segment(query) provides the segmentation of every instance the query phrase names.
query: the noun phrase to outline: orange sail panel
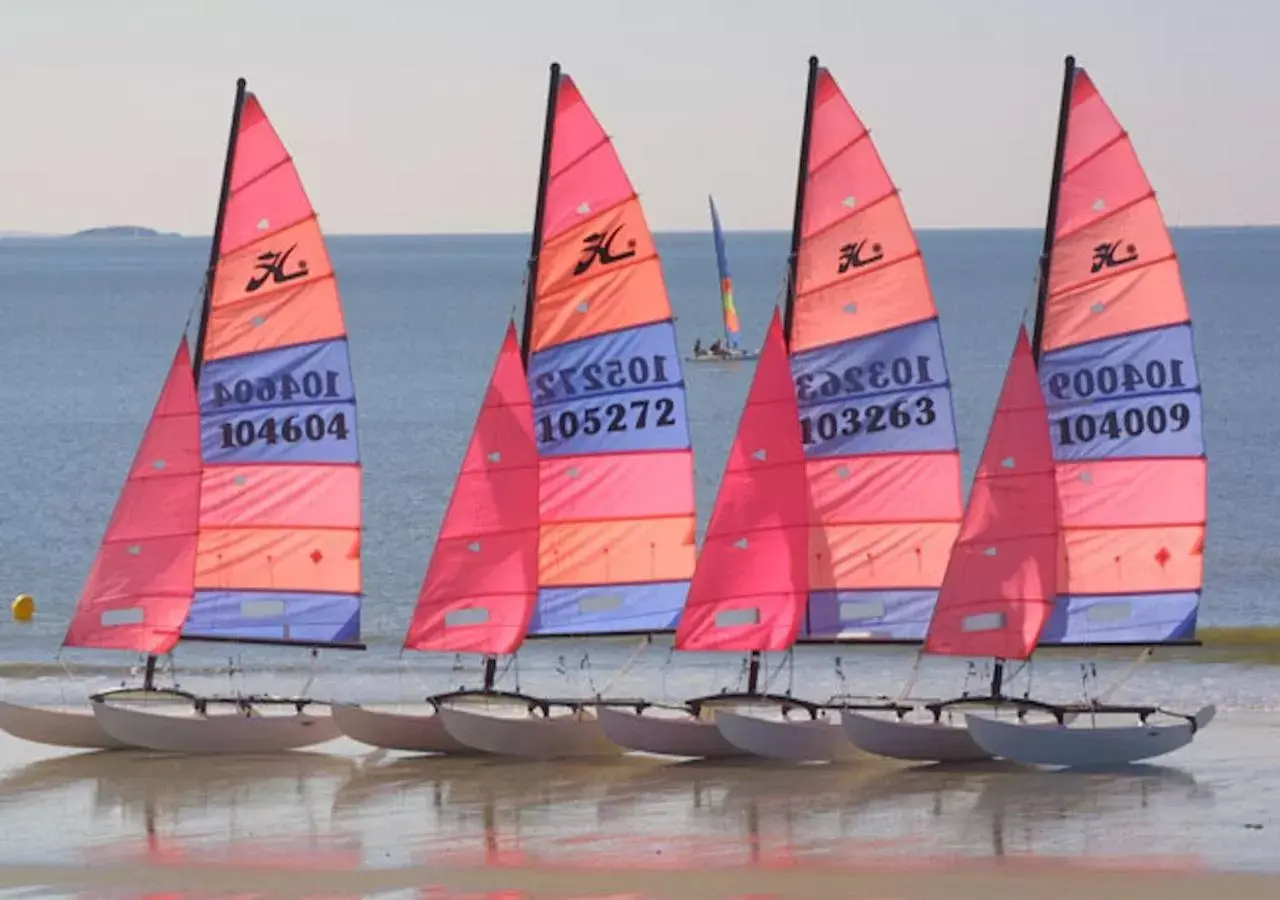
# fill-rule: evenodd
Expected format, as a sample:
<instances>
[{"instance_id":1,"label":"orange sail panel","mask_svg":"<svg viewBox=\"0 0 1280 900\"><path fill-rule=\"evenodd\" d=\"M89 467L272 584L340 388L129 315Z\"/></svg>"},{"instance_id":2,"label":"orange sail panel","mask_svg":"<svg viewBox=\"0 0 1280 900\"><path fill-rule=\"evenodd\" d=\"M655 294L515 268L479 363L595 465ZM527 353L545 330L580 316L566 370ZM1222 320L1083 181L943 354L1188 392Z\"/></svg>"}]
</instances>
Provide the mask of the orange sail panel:
<instances>
[{"instance_id":1,"label":"orange sail panel","mask_svg":"<svg viewBox=\"0 0 1280 900\"><path fill-rule=\"evenodd\" d=\"M867 130L826 68L818 70L814 93L790 336L791 360L816 514L809 539L811 594L803 636L813 639L844 637L916 640L923 638L959 526L962 491L952 395L937 314L920 250L900 199Z\"/></svg>"},{"instance_id":2,"label":"orange sail panel","mask_svg":"<svg viewBox=\"0 0 1280 900\"><path fill-rule=\"evenodd\" d=\"M538 514L539 464L533 429L532 405L514 324L508 327L437 542L404 644L407 649L501 654L514 652L524 639L537 596L539 528Z\"/></svg>"},{"instance_id":3,"label":"orange sail panel","mask_svg":"<svg viewBox=\"0 0 1280 900\"><path fill-rule=\"evenodd\" d=\"M1052 610L1057 585L1058 539L1055 466L1045 403L1025 327L1021 326L971 492L958 540L952 552L924 646L927 653L1019 659L1030 657Z\"/></svg>"},{"instance_id":4,"label":"orange sail panel","mask_svg":"<svg viewBox=\"0 0 1280 900\"><path fill-rule=\"evenodd\" d=\"M1070 100L1046 302L1042 312L1040 374L1049 408L1058 475L1065 561L1059 572L1057 609L1044 634L1043 643L1151 643L1193 639L1202 585L1207 490L1200 387L1189 311L1172 242L1153 191L1128 136L1083 69L1069 70Z\"/></svg>"},{"instance_id":5,"label":"orange sail panel","mask_svg":"<svg viewBox=\"0 0 1280 900\"><path fill-rule=\"evenodd\" d=\"M244 98L234 142L229 196L222 219L216 271L200 332L204 354L199 378L205 472L202 500L196 600L183 636L309 643L351 643L359 640L361 580L361 483L354 388L337 283L320 228L292 160L254 94Z\"/></svg>"},{"instance_id":6,"label":"orange sail panel","mask_svg":"<svg viewBox=\"0 0 1280 900\"><path fill-rule=\"evenodd\" d=\"M543 222L527 352L537 446L542 461L540 493L539 598L529 631L531 635L648 632L673 629L683 606L695 560L695 511L693 466L680 357L659 257L639 200L608 137L570 78L561 75L554 89L547 186L541 204Z\"/></svg>"},{"instance_id":7,"label":"orange sail panel","mask_svg":"<svg viewBox=\"0 0 1280 900\"><path fill-rule=\"evenodd\" d=\"M65 646L128 650L151 654L166 654L177 642L193 598L201 474L200 422L191 360L185 336L181 341L149 423L140 444L64 640Z\"/></svg>"},{"instance_id":8,"label":"orange sail panel","mask_svg":"<svg viewBox=\"0 0 1280 900\"><path fill-rule=\"evenodd\" d=\"M808 547L811 510L805 472L805 458L798 425L799 416L780 319L776 312L764 342L737 433L734 440L676 636L678 650L782 651L791 648L802 624L809 593Z\"/></svg>"}]
</instances>

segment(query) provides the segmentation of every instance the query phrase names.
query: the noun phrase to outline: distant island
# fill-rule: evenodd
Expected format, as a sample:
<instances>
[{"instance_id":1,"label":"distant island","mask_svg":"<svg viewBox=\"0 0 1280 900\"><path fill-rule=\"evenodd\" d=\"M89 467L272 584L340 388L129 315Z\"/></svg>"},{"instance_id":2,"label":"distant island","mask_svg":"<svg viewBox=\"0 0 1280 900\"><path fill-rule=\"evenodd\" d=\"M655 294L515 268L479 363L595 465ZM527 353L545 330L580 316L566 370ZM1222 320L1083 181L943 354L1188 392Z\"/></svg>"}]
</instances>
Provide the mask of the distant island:
<instances>
[{"instance_id":1,"label":"distant island","mask_svg":"<svg viewBox=\"0 0 1280 900\"><path fill-rule=\"evenodd\" d=\"M69 235L70 238L156 238L181 237L177 233L156 231L156 230L140 226L121 225L99 227L82 230Z\"/></svg>"}]
</instances>

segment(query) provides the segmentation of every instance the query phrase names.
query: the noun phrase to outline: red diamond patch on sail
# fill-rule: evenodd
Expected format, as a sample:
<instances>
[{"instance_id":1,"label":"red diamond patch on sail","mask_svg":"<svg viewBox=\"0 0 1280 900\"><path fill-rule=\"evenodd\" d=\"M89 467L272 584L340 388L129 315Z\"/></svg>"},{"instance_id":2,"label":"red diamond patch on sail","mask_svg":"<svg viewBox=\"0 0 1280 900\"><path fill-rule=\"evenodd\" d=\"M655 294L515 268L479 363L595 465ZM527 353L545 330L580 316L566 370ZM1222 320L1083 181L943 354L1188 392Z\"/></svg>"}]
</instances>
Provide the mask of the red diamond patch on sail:
<instances>
[{"instance_id":1,"label":"red diamond patch on sail","mask_svg":"<svg viewBox=\"0 0 1280 900\"><path fill-rule=\"evenodd\" d=\"M1167 548L1163 547L1155 554L1155 559L1161 567L1164 567L1171 558L1171 554Z\"/></svg>"},{"instance_id":2,"label":"red diamond patch on sail","mask_svg":"<svg viewBox=\"0 0 1280 900\"><path fill-rule=\"evenodd\" d=\"M322 553L319 549L315 549L310 555L311 560L316 564L318 564L322 561L323 557Z\"/></svg>"}]
</instances>

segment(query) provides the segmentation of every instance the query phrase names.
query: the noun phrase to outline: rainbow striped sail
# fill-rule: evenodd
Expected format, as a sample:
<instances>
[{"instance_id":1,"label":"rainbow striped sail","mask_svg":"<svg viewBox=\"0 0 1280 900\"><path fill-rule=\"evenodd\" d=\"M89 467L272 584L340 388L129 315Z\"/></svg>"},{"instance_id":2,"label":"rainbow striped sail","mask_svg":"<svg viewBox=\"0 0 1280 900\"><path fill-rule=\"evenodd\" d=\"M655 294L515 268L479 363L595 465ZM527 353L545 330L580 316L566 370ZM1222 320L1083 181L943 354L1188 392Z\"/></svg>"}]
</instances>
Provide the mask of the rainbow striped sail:
<instances>
[{"instance_id":1,"label":"rainbow striped sail","mask_svg":"<svg viewBox=\"0 0 1280 900\"><path fill-rule=\"evenodd\" d=\"M1193 640L1202 586L1207 494L1200 383L1194 352L1191 321L1176 254L1157 200L1128 136L1087 75L1068 56L1058 163L1050 206L1046 299L1039 313L1034 342L1051 421L1063 531L1064 561L1060 568L1056 606L1041 643L1150 643Z\"/></svg>"},{"instance_id":2,"label":"rainbow striped sail","mask_svg":"<svg viewBox=\"0 0 1280 900\"><path fill-rule=\"evenodd\" d=\"M920 250L901 201L866 129L829 72L810 59L810 84L793 241L792 276L786 326L815 512L810 531L810 601L802 637L812 640L842 638L923 639L962 518L962 486L951 389L936 310Z\"/></svg>"},{"instance_id":3,"label":"rainbow striped sail","mask_svg":"<svg viewBox=\"0 0 1280 900\"><path fill-rule=\"evenodd\" d=\"M695 509L693 463L682 373L673 320L658 255L640 203L613 146L571 79L553 65L523 345L534 408L534 432L540 458L538 596L529 635L648 632L673 629L684 603L695 560Z\"/></svg>"},{"instance_id":4,"label":"rainbow striped sail","mask_svg":"<svg viewBox=\"0 0 1280 900\"><path fill-rule=\"evenodd\" d=\"M723 313L725 344L728 349L735 351L739 346L740 323L734 303L732 282L721 224L713 198L708 195L719 279Z\"/></svg>"},{"instance_id":5,"label":"rainbow striped sail","mask_svg":"<svg viewBox=\"0 0 1280 900\"><path fill-rule=\"evenodd\" d=\"M360 635L361 585L361 472L357 433L356 401L338 287L317 218L291 158L254 95L245 93L243 79L238 86L222 205L216 226L208 287L196 342L195 365L198 379L204 463L196 570L196 596L182 638L315 645L356 645Z\"/></svg>"}]
</instances>

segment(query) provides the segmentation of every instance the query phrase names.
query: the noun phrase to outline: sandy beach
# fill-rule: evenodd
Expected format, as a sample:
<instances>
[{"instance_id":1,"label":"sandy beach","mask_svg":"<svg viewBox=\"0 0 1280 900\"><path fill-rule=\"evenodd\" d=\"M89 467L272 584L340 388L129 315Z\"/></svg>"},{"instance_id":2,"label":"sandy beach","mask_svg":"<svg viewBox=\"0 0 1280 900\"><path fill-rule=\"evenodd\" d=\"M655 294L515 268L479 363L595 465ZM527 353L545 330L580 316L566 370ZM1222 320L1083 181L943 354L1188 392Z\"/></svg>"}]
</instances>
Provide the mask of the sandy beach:
<instances>
[{"instance_id":1,"label":"sandy beach","mask_svg":"<svg viewBox=\"0 0 1280 900\"><path fill-rule=\"evenodd\" d=\"M506 898L792 898L825 897L914 898L1037 895L1044 897L1274 897L1280 884L1280 763L1280 717L1273 713L1226 712L1199 741L1155 765L1104 773L1027 771L1001 764L967 768L907 767L867 757L845 765L795 767L751 761L715 764L630 756L610 763L522 763L489 758L445 759L382 753L346 740L277 757L189 758L126 751L65 754L7 737L0 741L0 799L6 826L0 833L0 891L32 889L16 896L128 897L163 891L168 896Z\"/></svg>"}]
</instances>

